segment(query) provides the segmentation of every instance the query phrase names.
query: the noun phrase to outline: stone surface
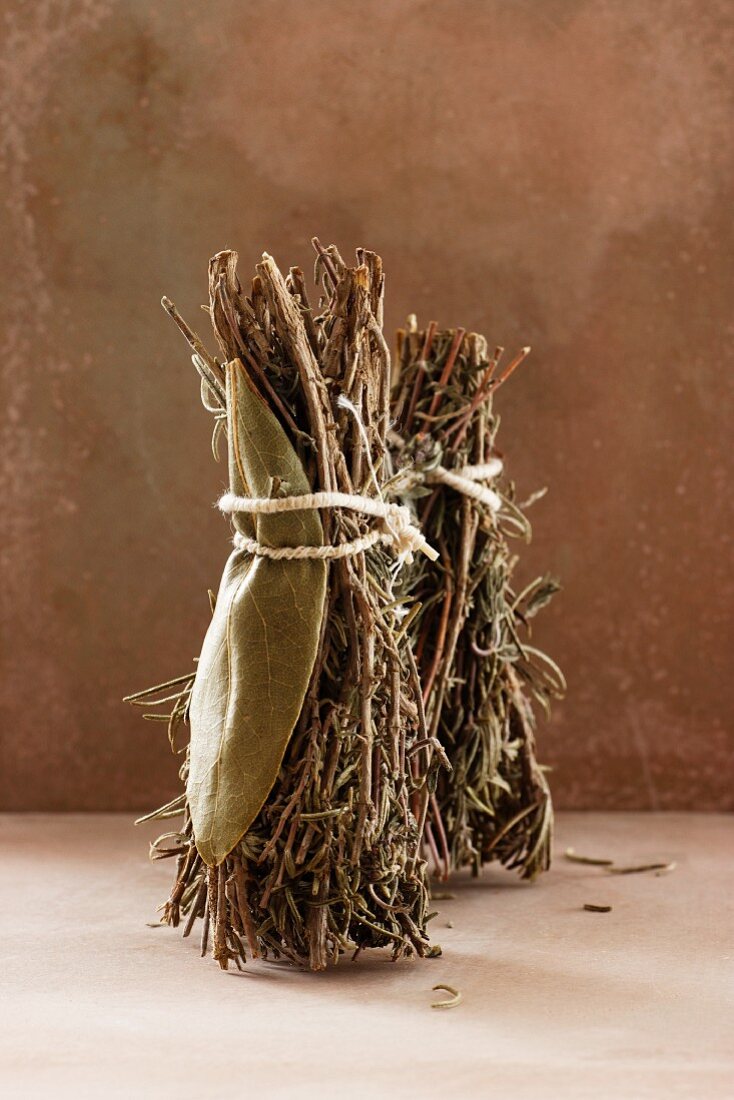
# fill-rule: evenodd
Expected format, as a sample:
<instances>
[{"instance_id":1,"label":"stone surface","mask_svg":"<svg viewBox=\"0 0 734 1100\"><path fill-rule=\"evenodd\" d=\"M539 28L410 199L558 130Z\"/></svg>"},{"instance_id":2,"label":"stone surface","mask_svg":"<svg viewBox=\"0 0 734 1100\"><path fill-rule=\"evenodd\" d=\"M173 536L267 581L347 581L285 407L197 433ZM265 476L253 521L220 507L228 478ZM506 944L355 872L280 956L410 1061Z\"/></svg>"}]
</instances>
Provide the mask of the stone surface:
<instances>
[{"instance_id":1,"label":"stone surface","mask_svg":"<svg viewBox=\"0 0 734 1100\"><path fill-rule=\"evenodd\" d=\"M207 587L216 586L227 551L226 526L211 508L225 477L209 458L209 425L181 337L157 305L165 291L203 332L207 257L227 245L240 249L244 278L265 248L282 263L310 264L313 233L349 252L362 243L383 253L388 274L388 327L392 331L408 313L475 328L510 349L532 343L533 354L498 399L509 469L523 495L546 483L551 494L533 510L537 539L522 561L521 580L547 568L562 576L567 591L538 623L537 639L568 671L570 694L540 738L561 805L578 808L731 808L732 446L732 226L734 6L727 0L522 0L211 1L4 0L0 129L3 372L0 806L36 809L120 809L153 805L174 793L176 765L159 730L119 705L122 694L189 668L208 620Z\"/></svg>"},{"instance_id":2,"label":"stone surface","mask_svg":"<svg viewBox=\"0 0 734 1100\"><path fill-rule=\"evenodd\" d=\"M478 882L461 877L450 888L455 898L437 901L432 937L444 947L440 959L393 964L379 954L316 976L276 964L248 964L246 973L222 973L211 959L200 960L196 943L164 927L147 927L169 886L171 866L146 864L144 835L124 816L5 816L0 819L0 874L7 885L0 913L0 978L3 1025L0 1029L0 1079L5 1100L88 1098L216 1100L244 1095L283 1098L426 1100L448 1096L477 1100L496 1095L519 1100L645 1100L734 1096L734 1052L731 1044L733 892L731 819L714 815L570 814L561 817L554 870L532 887L503 872L493 870ZM561 854L569 844L582 853L628 862L675 859L676 869L660 878L650 874L619 876L566 862ZM431 1010L432 986L442 981L462 991L463 1003L450 1011ZM612 904L611 913L584 912L584 903Z\"/></svg>"}]
</instances>

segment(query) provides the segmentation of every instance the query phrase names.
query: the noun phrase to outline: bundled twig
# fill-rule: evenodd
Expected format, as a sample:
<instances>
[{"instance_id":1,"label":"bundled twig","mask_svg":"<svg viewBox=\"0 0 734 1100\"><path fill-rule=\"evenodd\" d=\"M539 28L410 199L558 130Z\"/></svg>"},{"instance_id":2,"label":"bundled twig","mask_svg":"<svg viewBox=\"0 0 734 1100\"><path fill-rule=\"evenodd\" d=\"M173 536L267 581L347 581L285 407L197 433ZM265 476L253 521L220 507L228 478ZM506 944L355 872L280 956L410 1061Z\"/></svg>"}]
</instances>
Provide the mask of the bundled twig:
<instances>
[{"instance_id":1,"label":"bundled twig","mask_svg":"<svg viewBox=\"0 0 734 1100\"><path fill-rule=\"evenodd\" d=\"M384 518L381 540L355 551L375 531L375 517L341 506L286 514L260 515L248 497L279 499L311 492L353 494L379 502L391 469L386 441L390 412L390 362L382 331L383 268L377 255L360 250L356 268L347 267L334 246L323 250L317 241L317 278L324 290L318 315L311 310L300 269L284 278L268 255L259 263L249 296L242 291L235 271L236 253L220 253L209 264L209 309L223 364L211 355L166 299L165 304L193 348L205 404L216 418L214 448L223 429L227 433L236 545L224 574L196 676L182 678L134 698L134 702L171 706L171 737L179 720L191 720L191 740L182 771L188 792L150 816L184 815L180 829L155 842L154 856L177 856L176 878L163 918L175 926L186 916L184 935L203 917L202 954L210 943L221 966L259 956L284 957L320 970L344 951L389 946L394 957L427 953L427 889L420 846L435 751L426 725L418 672L407 641L390 538L400 539ZM303 561L268 553L297 546L347 549L343 557L318 558L309 548ZM263 618L262 636L242 630L242 617L255 613ZM283 743L281 757L271 745L273 729ZM293 654L290 676L282 653Z\"/></svg>"},{"instance_id":2,"label":"bundled twig","mask_svg":"<svg viewBox=\"0 0 734 1100\"><path fill-rule=\"evenodd\" d=\"M516 595L511 583L514 564L507 537L530 538L530 526L509 481L501 492L491 480L503 468L494 444L500 420L492 413L492 394L528 354L525 348L498 374L502 348L489 357L485 338L459 330L438 331L435 324L419 332L413 318L407 331L399 333L399 376L394 399L395 431L391 437L401 471L392 483L412 499L424 534L440 552L439 565L418 560L409 578L410 590L422 606L409 625L421 676L429 733L443 744L454 770L441 773L426 827L426 840L440 873L469 864L476 873L484 862L498 860L530 879L549 865L553 811L548 784L536 757L533 714L528 694L546 710L551 696L562 694L565 684L556 664L521 637L532 617L559 589L553 578L543 576ZM480 477L486 484L478 491L468 492L435 472L443 469Z\"/></svg>"}]
</instances>

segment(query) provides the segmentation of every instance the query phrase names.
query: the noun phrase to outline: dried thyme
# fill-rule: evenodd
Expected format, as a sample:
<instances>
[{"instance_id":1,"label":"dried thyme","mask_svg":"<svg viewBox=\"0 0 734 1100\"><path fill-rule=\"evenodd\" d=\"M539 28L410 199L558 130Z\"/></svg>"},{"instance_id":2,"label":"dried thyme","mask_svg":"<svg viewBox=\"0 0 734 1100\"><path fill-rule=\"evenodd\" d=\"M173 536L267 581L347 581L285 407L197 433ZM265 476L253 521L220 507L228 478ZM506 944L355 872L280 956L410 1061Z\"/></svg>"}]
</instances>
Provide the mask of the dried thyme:
<instances>
[{"instance_id":1,"label":"dried thyme","mask_svg":"<svg viewBox=\"0 0 734 1100\"><path fill-rule=\"evenodd\" d=\"M395 430L391 438L398 468L395 485L406 484L405 499L411 499L425 536L442 552L439 565L418 561L410 577L410 592L421 606L409 629L421 674L429 734L443 745L454 771L440 775L426 826L426 842L440 873L469 864L476 873L483 863L496 859L530 879L549 865L552 830L552 807L547 779L536 758L532 697L545 711L551 698L564 692L564 680L555 663L528 642L529 621L558 591L558 583L546 575L516 593L511 585L515 561L508 539L530 537L530 526L509 482L499 491L499 512L446 484L429 485L439 467L451 471L498 466L495 441L500 419L492 412L492 394L517 368L530 349L525 348L498 374L502 348L489 355L485 338L460 329L440 331L434 322L420 332L413 317L399 336L399 371L394 398ZM411 490L410 476L423 475Z\"/></svg>"},{"instance_id":2,"label":"dried thyme","mask_svg":"<svg viewBox=\"0 0 734 1100\"><path fill-rule=\"evenodd\" d=\"M427 733L418 676L401 623L403 609L390 550L380 545L330 564L309 681L290 732L290 711L279 726L285 754L265 767L245 754L238 728L223 727L228 755L217 755L218 683L233 685L215 644L205 643L199 676L183 677L140 694L132 701L165 708L171 742L182 724L196 723L181 773L189 794L184 804L169 804L152 817L183 813L180 831L154 842L154 855L177 860L174 884L163 917L174 926L185 916L185 936L202 917L202 955L210 948L221 966L242 965L247 957L283 957L318 970L348 951L387 946L395 956L430 953L426 930L428 895L420 849L435 747ZM270 257L263 257L247 295L237 280L235 252L220 253L210 263L208 308L224 368L166 299L164 305L191 345L205 404L215 418L215 440L227 434L231 490L237 495L254 491L250 481L270 475L270 439L290 469L286 481L301 477L282 440L286 440L313 491L380 494L389 477L390 361L382 330L383 267L378 256L359 249L356 268L347 266L336 249L317 246L316 276L322 290L318 311L312 311L299 268L284 278ZM231 555L214 608L209 640L232 636L221 626L240 587L254 571L237 550ZM337 546L363 536L370 522L359 514L336 510L321 514L322 529L305 537ZM246 672L237 675L238 714L254 714L262 701ZM273 531L253 530L252 517L236 515L235 526L243 535L278 546ZM268 412L253 451L247 430L260 405ZM294 491L275 477L254 490L264 497ZM245 761L258 786L244 793L237 786ZM249 667L267 667L261 643L247 653ZM217 797L223 791L231 811L222 822ZM292 700L302 691L297 687L276 679ZM257 568L279 564L286 573L292 564L258 559ZM293 545L294 530L279 530L285 545ZM212 785L211 769L231 770ZM318 579L301 582L313 593ZM308 612L313 626L317 598Z\"/></svg>"}]
</instances>

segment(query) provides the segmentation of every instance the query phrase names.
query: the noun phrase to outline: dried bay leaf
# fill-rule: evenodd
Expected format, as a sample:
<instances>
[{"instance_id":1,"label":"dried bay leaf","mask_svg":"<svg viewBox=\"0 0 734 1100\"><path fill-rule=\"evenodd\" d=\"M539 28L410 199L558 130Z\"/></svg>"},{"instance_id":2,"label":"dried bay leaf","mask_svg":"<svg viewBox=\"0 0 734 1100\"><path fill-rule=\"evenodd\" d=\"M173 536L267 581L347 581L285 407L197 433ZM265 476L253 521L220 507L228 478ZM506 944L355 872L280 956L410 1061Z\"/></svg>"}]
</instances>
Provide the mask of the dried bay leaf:
<instances>
[{"instance_id":1,"label":"dried bay leaf","mask_svg":"<svg viewBox=\"0 0 734 1100\"><path fill-rule=\"evenodd\" d=\"M316 560L277 561L235 550L227 561L197 669L190 705L191 742L187 794L197 849L205 863L214 867L222 862L252 824L272 788L304 700L316 655L325 599L327 562ZM230 488L235 495L271 496L274 479L289 496L312 491L301 464L280 423L251 384L240 360L234 360L226 366ZM256 516L236 514L233 521L238 531L271 546L322 545L322 523L316 510Z\"/></svg>"}]
</instances>

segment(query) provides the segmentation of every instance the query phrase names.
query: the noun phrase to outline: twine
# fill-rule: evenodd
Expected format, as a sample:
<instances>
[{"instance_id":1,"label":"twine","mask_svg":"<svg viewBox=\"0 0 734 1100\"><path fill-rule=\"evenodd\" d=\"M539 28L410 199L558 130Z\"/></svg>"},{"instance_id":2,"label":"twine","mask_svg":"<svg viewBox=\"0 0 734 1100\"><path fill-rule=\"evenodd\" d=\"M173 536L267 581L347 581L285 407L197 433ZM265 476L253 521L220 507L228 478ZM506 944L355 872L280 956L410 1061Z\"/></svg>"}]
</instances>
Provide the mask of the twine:
<instances>
[{"instance_id":1,"label":"twine","mask_svg":"<svg viewBox=\"0 0 734 1100\"><path fill-rule=\"evenodd\" d=\"M335 492L318 492L295 496L268 498L251 498L227 493L218 502L219 509L225 513L243 512L255 515L276 514L319 508L345 508L375 517L382 522L374 530L354 540L336 545L316 546L270 547L238 532L233 539L236 546L253 554L274 560L337 559L358 554L380 543L391 544L396 551L400 562L411 561L414 551L420 551L434 561L439 555L413 523L409 509L402 505L360 495Z\"/></svg>"},{"instance_id":2,"label":"twine","mask_svg":"<svg viewBox=\"0 0 734 1100\"><path fill-rule=\"evenodd\" d=\"M486 463L477 465L467 465L456 470L450 470L442 466L426 470L407 469L399 472L390 484L393 492L400 494L420 485L427 484L443 484L485 505L494 513L498 512L502 505L501 497L486 485L480 484L498 476L503 469L502 459L495 457Z\"/></svg>"},{"instance_id":3,"label":"twine","mask_svg":"<svg viewBox=\"0 0 734 1100\"><path fill-rule=\"evenodd\" d=\"M494 513L498 512L501 507L501 498L496 492L480 482L495 476L502 470L502 462L498 458L491 462L480 466L466 466L457 471L452 471L440 466L423 474L421 479L428 484L444 484L469 497L487 505Z\"/></svg>"},{"instance_id":4,"label":"twine","mask_svg":"<svg viewBox=\"0 0 734 1100\"><path fill-rule=\"evenodd\" d=\"M439 557L415 524L407 507L380 499L338 492L319 492L294 496L267 498L255 498L226 493L219 499L218 506L223 513L230 514L241 512L255 515L280 514L303 510L326 508L344 508L377 518L381 522L371 531L353 540L333 545L271 547L237 531L232 541L238 549L273 560L333 560L355 555L380 544L393 545L400 563L412 561L414 551L420 551L433 561ZM463 467L455 472L440 466L426 472L410 471L402 481L403 486L421 484L443 484L486 505L495 513L501 508L501 499L497 493L480 483L496 476L502 471L502 460L495 458L488 463Z\"/></svg>"}]
</instances>

